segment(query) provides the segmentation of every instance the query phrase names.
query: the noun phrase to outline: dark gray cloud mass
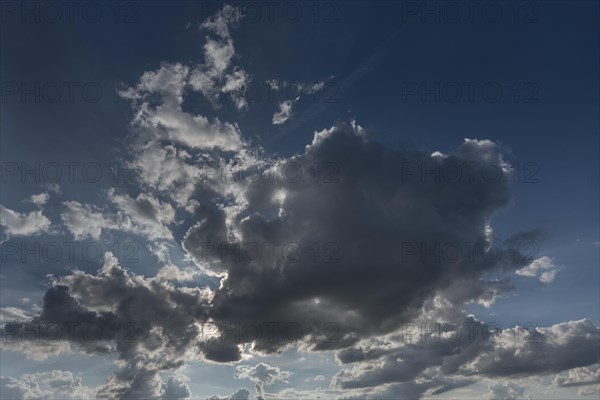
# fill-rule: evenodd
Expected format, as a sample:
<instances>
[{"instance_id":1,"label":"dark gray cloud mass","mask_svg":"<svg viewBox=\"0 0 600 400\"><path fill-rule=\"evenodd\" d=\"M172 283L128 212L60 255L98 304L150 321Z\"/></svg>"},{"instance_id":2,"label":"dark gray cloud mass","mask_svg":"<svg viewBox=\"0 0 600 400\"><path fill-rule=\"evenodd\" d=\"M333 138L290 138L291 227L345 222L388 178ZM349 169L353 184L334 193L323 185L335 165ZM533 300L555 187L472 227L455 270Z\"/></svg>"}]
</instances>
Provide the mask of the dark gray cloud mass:
<instances>
[{"instance_id":1,"label":"dark gray cloud mass","mask_svg":"<svg viewBox=\"0 0 600 400\"><path fill-rule=\"evenodd\" d=\"M288 177L248 185L244 196L249 205L245 211L237 215L234 224L242 240L234 244L242 249L254 244L276 243L280 245L271 261L264 253L261 260L237 259L225 253L223 266L228 273L214 297L210 313L212 318L225 324L229 321L266 323L270 321L292 321L307 336L315 323L335 325L335 336L314 344L315 349L343 347L364 336L388 332L415 317L425 299L458 280L476 283L482 273L499 268L516 268L519 264L509 249L498 255L486 254L489 244L486 228L494 213L510 201L509 172L496 145L486 141L467 141L453 154L441 159L417 151L405 150L389 151L352 126L339 126L316 134L305 153L286 160L286 166L293 165L305 178L294 181ZM282 327L277 327L272 336L264 335L256 341L255 348L266 351L276 351L289 341ZM316 181L310 169L316 166L329 166L329 181ZM192 242L205 228L201 225L183 242L187 249L200 248ZM443 178L439 171L451 171L463 175L455 183ZM482 170L491 166L500 172L494 180L484 178ZM277 253L288 243L294 243L293 252ZM279 195L285 198L280 204L274 201ZM199 258L204 255L191 252Z\"/></svg>"},{"instance_id":2,"label":"dark gray cloud mass","mask_svg":"<svg viewBox=\"0 0 600 400\"><path fill-rule=\"evenodd\" d=\"M485 281L481 277L489 271L518 269L527 263L511 248L493 247L489 223L496 212L510 202L510 167L503 160L500 147L489 141L467 140L452 154L434 156L410 149L388 150L376 142L359 125L340 125L317 133L304 153L279 162L275 167L286 166L288 174L274 174L270 178L238 183L237 201L246 204L233 212L213 201L200 198L193 214L196 221L183 237L182 247L199 263L223 278L217 290L177 287L159 277L147 279L127 272L109 256L97 276L78 271L57 280L46 294L42 313L19 327L25 331L29 325L74 325L71 341L87 352L118 351L122 366L100 391L101 395L134 398L142 393L186 392L170 381L162 383L157 372L173 369L201 353L206 359L218 362L238 361L242 356L240 344L253 343L255 351L276 352L297 341L306 349L321 350L343 349L338 356L343 363L399 356L375 349L366 352L350 346L370 337L390 333L420 315L425 302L442 293L452 304L491 301L512 288L509 279ZM505 353L486 342L474 342L461 349L415 346L402 349L403 364L383 362L380 372L347 376L341 371L334 384L345 389L413 379L434 365L446 373L458 372L462 364L490 351ZM551 370L558 371L594 361L588 352L563 354L573 362L548 360L535 367L527 360L500 365L477 359L478 374L505 375ZM212 323L216 329L212 337L200 335L203 323ZM98 326L102 335L91 341L87 330L90 325ZM250 248L263 253L250 259L240 249ZM497 172L493 179L483 173L492 169ZM122 339L123 327L133 327ZM552 354L560 354L561 348L553 348Z\"/></svg>"}]
</instances>

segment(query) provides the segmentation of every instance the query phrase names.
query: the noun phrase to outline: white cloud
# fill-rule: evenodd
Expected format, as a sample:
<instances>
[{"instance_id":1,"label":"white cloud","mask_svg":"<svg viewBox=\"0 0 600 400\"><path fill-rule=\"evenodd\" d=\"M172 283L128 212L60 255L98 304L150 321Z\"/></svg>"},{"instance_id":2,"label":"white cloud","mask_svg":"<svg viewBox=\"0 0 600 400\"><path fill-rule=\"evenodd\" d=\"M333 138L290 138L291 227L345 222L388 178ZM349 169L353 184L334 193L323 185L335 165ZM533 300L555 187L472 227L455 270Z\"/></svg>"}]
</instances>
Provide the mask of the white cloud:
<instances>
[{"instance_id":1,"label":"white cloud","mask_svg":"<svg viewBox=\"0 0 600 400\"><path fill-rule=\"evenodd\" d=\"M93 205L83 204L76 201L68 201L63 203L66 209L60 214L64 224L77 241L88 238L98 240L104 231L111 230L129 232L147 237L151 240L172 240L173 237L168 225L175 223L175 209L168 203L162 202L158 199L145 193L139 194L135 199L123 194L118 194L114 189L110 189L107 194L112 203L117 207L118 211L111 212Z\"/></svg>"},{"instance_id":2,"label":"white cloud","mask_svg":"<svg viewBox=\"0 0 600 400\"><path fill-rule=\"evenodd\" d=\"M172 376L163 382L161 389L161 399L170 400L183 399L191 397L191 392L187 384L183 379L179 379Z\"/></svg>"},{"instance_id":3,"label":"white cloud","mask_svg":"<svg viewBox=\"0 0 600 400\"><path fill-rule=\"evenodd\" d=\"M31 317L27 315L25 311L19 308L15 307L2 307L0 310L0 322L11 321L21 322L27 320Z\"/></svg>"},{"instance_id":4,"label":"white cloud","mask_svg":"<svg viewBox=\"0 0 600 400\"><path fill-rule=\"evenodd\" d=\"M193 89L202 93L213 105L219 107L219 94L229 94L233 99L237 109L247 109L247 102L243 96L246 87L250 81L250 77L246 71L239 67L232 67L232 61L235 56L234 42L231 36L230 28L236 25L242 17L241 11L235 7L225 5L223 9L199 26L204 30L214 35L214 37L206 36L206 43L203 48L204 54L204 64L197 65L191 72L189 82Z\"/></svg>"},{"instance_id":5,"label":"white cloud","mask_svg":"<svg viewBox=\"0 0 600 400\"><path fill-rule=\"evenodd\" d=\"M315 375L317 376L307 378L306 380L307 382L311 381L318 382L324 382L326 380L325 376L321 375Z\"/></svg>"},{"instance_id":6,"label":"white cloud","mask_svg":"<svg viewBox=\"0 0 600 400\"><path fill-rule=\"evenodd\" d=\"M241 365L236 367L236 371L234 377L238 379L247 379L254 383L257 392L257 396L261 398L264 396L264 387L269 386L276 382L280 381L286 383L288 378L292 375L290 371L280 369L279 367L274 367L262 362L254 366L246 365Z\"/></svg>"},{"instance_id":7,"label":"white cloud","mask_svg":"<svg viewBox=\"0 0 600 400\"><path fill-rule=\"evenodd\" d=\"M185 207L191 199L197 183L201 181L202 168L194 164L192 157L186 150L179 149L174 145L162 145L158 142L151 142L136 150L135 158L131 163L131 167L136 170L142 182L151 189L159 191L169 195L173 201L180 206Z\"/></svg>"},{"instance_id":8,"label":"white cloud","mask_svg":"<svg viewBox=\"0 0 600 400\"><path fill-rule=\"evenodd\" d=\"M311 94L312 93L316 93L320 91L324 88L325 84L324 80L311 85L309 90Z\"/></svg>"},{"instance_id":9,"label":"white cloud","mask_svg":"<svg viewBox=\"0 0 600 400\"><path fill-rule=\"evenodd\" d=\"M29 201L30 202L38 206L41 206L47 203L49 199L49 195L46 191L41 193L36 195L36 194L30 196Z\"/></svg>"},{"instance_id":10,"label":"white cloud","mask_svg":"<svg viewBox=\"0 0 600 400\"><path fill-rule=\"evenodd\" d=\"M527 266L516 271L515 273L520 276L530 277L534 277L538 278L541 283L546 284L553 282L558 271L559 267L554 264L553 260L550 257L544 256L533 261Z\"/></svg>"},{"instance_id":11,"label":"white cloud","mask_svg":"<svg viewBox=\"0 0 600 400\"><path fill-rule=\"evenodd\" d=\"M325 88L325 82L321 81L313 83L300 82L290 83L286 81L280 82L274 79L265 81L273 91L286 88L283 93L288 99L278 103L279 110L273 114L272 121L273 125L282 125L292 118L294 114L293 111L294 106L304 95L315 95ZM292 87L295 93L295 98L289 98L291 94L287 91Z\"/></svg>"},{"instance_id":12,"label":"white cloud","mask_svg":"<svg viewBox=\"0 0 600 400\"><path fill-rule=\"evenodd\" d=\"M194 269L189 267L184 269L181 269L176 266L172 264L167 264L159 270L156 276L156 280L164 280L176 282L180 282L191 281L201 275L201 271Z\"/></svg>"},{"instance_id":13,"label":"white cloud","mask_svg":"<svg viewBox=\"0 0 600 400\"><path fill-rule=\"evenodd\" d=\"M167 226L175 223L175 210L169 203L163 202L156 198L148 194L144 193L139 194L135 199L123 194L117 194L115 190L111 189L108 193L110 200L118 207L122 214L124 222L121 223L121 229L126 229L132 232L143 235L152 240L161 239L173 239L172 233Z\"/></svg>"},{"instance_id":14,"label":"white cloud","mask_svg":"<svg viewBox=\"0 0 600 400\"><path fill-rule=\"evenodd\" d=\"M76 376L70 371L53 370L50 372L44 372L28 374L24 374L18 379L7 377L0 377L0 390L3 398L10 399L17 399L30 400L44 398L77 399L91 399L95 398L95 394L93 390L83 385L81 378Z\"/></svg>"},{"instance_id":15,"label":"white cloud","mask_svg":"<svg viewBox=\"0 0 600 400\"><path fill-rule=\"evenodd\" d=\"M596 394L600 393L600 363L592 366L575 368L563 373L556 375L552 383L558 387L578 387L578 394L584 396Z\"/></svg>"},{"instance_id":16,"label":"white cloud","mask_svg":"<svg viewBox=\"0 0 600 400\"><path fill-rule=\"evenodd\" d=\"M60 214L64 224L76 240L80 240L88 238L99 239L102 233L103 229L114 229L118 227L116 223L105 217L102 211L95 206L85 204L75 201L67 201L63 203L65 210Z\"/></svg>"},{"instance_id":17,"label":"white cloud","mask_svg":"<svg viewBox=\"0 0 600 400\"><path fill-rule=\"evenodd\" d=\"M216 147L230 151L239 150L243 145L239 129L236 124L221 121L217 118L210 120L206 116L187 113L182 110L182 105L185 87L189 82L194 88L194 83L188 68L180 64L170 64L164 63L158 70L144 73L133 93L125 94L134 100L135 115L133 123L142 129L144 134L143 142L147 143L147 139L162 140L171 140L191 148L204 149L212 149ZM157 107L151 105L151 98L153 94L161 94L161 104Z\"/></svg>"},{"instance_id":18,"label":"white cloud","mask_svg":"<svg viewBox=\"0 0 600 400\"><path fill-rule=\"evenodd\" d=\"M17 236L23 236L38 235L49 231L51 223L49 219L39 210L26 213L20 213L0 205L0 223L4 228L4 233L6 237Z\"/></svg>"},{"instance_id":19,"label":"white cloud","mask_svg":"<svg viewBox=\"0 0 600 400\"><path fill-rule=\"evenodd\" d=\"M280 125L285 123L292 115L293 104L300 98L296 98L295 100L288 100L284 101L279 104L279 111L274 114L271 122L275 125Z\"/></svg>"},{"instance_id":20,"label":"white cloud","mask_svg":"<svg viewBox=\"0 0 600 400\"><path fill-rule=\"evenodd\" d=\"M496 382L489 385L489 392L486 396L487 399L496 400L518 400L525 399L524 393L526 389L512 382ZM526 398L530 398L529 396Z\"/></svg>"}]
</instances>

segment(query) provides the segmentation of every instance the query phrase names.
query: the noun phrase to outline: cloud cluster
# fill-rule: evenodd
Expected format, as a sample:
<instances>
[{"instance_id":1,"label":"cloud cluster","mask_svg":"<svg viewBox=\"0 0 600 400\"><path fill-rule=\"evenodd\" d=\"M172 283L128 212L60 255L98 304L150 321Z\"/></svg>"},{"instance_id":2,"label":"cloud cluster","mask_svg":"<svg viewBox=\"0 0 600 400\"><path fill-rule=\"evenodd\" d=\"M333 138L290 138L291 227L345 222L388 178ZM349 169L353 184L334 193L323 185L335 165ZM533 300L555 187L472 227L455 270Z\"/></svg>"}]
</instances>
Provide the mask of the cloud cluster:
<instances>
[{"instance_id":1,"label":"cloud cluster","mask_svg":"<svg viewBox=\"0 0 600 400\"><path fill-rule=\"evenodd\" d=\"M78 399L90 399L94 398L94 394L91 389L82 385L81 378L74 376L70 371L53 370L50 372L24 374L18 379L7 377L0 377L0 392L5 399L18 399L29 400L45 398Z\"/></svg>"},{"instance_id":2,"label":"cloud cluster","mask_svg":"<svg viewBox=\"0 0 600 400\"><path fill-rule=\"evenodd\" d=\"M208 176L206 169L224 166L231 168L244 168L261 163L243 138L239 126L235 123L223 121L217 117L212 118L184 109L184 100L188 94L199 93L217 108L221 94L233 97L238 108L243 109L247 107L242 90L249 82L249 75L242 69L231 65L235 52L229 29L240 17L238 9L226 7L200 26L211 35L206 37L207 42L204 48L204 62L197 65L185 65L178 63L163 63L158 70L145 72L135 86L120 92L121 96L131 101L134 115L132 122L133 133L129 141L129 147L132 157L128 164L137 174L144 189L165 193L178 205L192 212L199 203L192 198L200 196L223 195L233 190Z\"/></svg>"},{"instance_id":3,"label":"cloud cluster","mask_svg":"<svg viewBox=\"0 0 600 400\"><path fill-rule=\"evenodd\" d=\"M237 366L235 376L238 379L247 379L254 383L257 394L257 398L262 399L264 395L264 387L269 386L278 381L287 382L287 379L291 376L291 372L275 367L271 366L265 363L260 363L254 366L244 365Z\"/></svg>"},{"instance_id":4,"label":"cloud cluster","mask_svg":"<svg viewBox=\"0 0 600 400\"><path fill-rule=\"evenodd\" d=\"M578 394L584 396L596 394L596 395L600 393L600 364L596 364L591 366L574 368L565 373L558 374L554 379L553 383L559 387L578 387Z\"/></svg>"},{"instance_id":5,"label":"cloud cluster","mask_svg":"<svg viewBox=\"0 0 600 400\"><path fill-rule=\"evenodd\" d=\"M528 333L519 329L503 331L496 341L463 337L458 341L404 343L397 340L398 330L419 317L428 316L433 321L462 321L479 328L482 322L451 310L470 301L486 305L512 288L509 280L483 280L490 271L514 271L529 267L510 248L500 255L491 252L490 221L496 212L510 202L510 168L503 159L499 147L490 141L466 140L455 152L439 157L408 149L390 150L372 140L364 129L354 123L317 132L303 153L278 162L293 163L306 179L293 180L277 174L273 179L237 183L230 208L215 190L212 199L193 195L198 204L191 214L194 222L182 239L182 248L201 265L203 244L210 243L244 246L250 243L295 243L301 251L293 256L264 257L255 262L234 257L213 257L207 265L221 280L218 289L176 287L169 281L180 274L172 265L154 278L140 277L121 268L110 255L96 276L76 270L56 280L45 296L43 312L22 325L76 324L71 340L79 349L92 353L118 351L118 368L98 393L109 397L132 398L169 392L188 393L183 385L160 379L160 372L177 369L187 361L202 358L219 362L240 361L244 344L251 344L253 352L277 352L297 343L304 350L337 350L340 362L356 364L352 369L343 369L332 379L332 387L364 394L435 393L470 384L479 377L506 377L553 373L595 363L599 329L588 320L575 321L537 330L536 341L516 342L513 337ZM99 236L107 221L120 227L135 226L150 238L160 237L161 227L175 222L175 208L145 193L136 198L111 192L119 218L110 217L90 206L67 202L78 210L71 219L62 217L73 234ZM264 396L264 387L290 376L276 368L261 363L255 367L238 366L237 376L255 382L259 396ZM415 166L429 172L457 167L464 179L450 181L419 173ZM245 329L245 323L271 327L269 333L252 337L230 333ZM102 327L102 335L95 341L86 340L85 331L77 328L84 322ZM340 257L333 260L314 251L325 243L334 243ZM449 242L471 249L458 258L440 251ZM130 334L134 341L114 340L117 326L136 326ZM335 165L327 179L315 179L315 166ZM208 321L219 327L212 337L200 336L200 325ZM486 179L481 169L493 164L501 174L494 180ZM95 231L89 231L89 220L95 218ZM73 219L87 215L88 223Z\"/></svg>"},{"instance_id":6,"label":"cloud cluster","mask_svg":"<svg viewBox=\"0 0 600 400\"><path fill-rule=\"evenodd\" d=\"M490 388L492 398L523 398L523 393L518 391L519 386L509 380L553 374L562 371L569 371L568 377L562 374L554 378L555 385L560 386L576 381L591 383L594 369L587 366L597 365L600 348L600 328L588 320L571 321L547 327L501 327L496 324L487 324L456 308L453 303L439 297L424 304L420 318L389 334L362 340L352 347L340 350L335 355L342 364L352 365L352 368L344 368L333 377L331 384L333 388L350 390L365 395L380 397L381 390L410 390L411 396L416 398L446 391L448 385L455 387L467 386L483 378L494 379L494 384ZM439 378L454 380L449 382Z\"/></svg>"},{"instance_id":7,"label":"cloud cluster","mask_svg":"<svg viewBox=\"0 0 600 400\"><path fill-rule=\"evenodd\" d=\"M52 347L60 343L91 354L103 354L116 351L119 355L117 362L119 368L99 391L102 396L125 398L140 398L160 396L164 392L185 392L183 385L171 379L164 383L159 376L159 372L177 369L187 360L197 357L198 336L200 332L198 322L206 319L211 294L199 288L176 287L165 280L134 275L123 269L112 255L107 254L104 266L94 275L76 270L69 275L56 279L44 298L43 310L40 314L24 322L7 324L2 327L5 348L20 350L26 340L34 340L38 345ZM41 332L34 338L26 333Z\"/></svg>"},{"instance_id":8,"label":"cloud cluster","mask_svg":"<svg viewBox=\"0 0 600 400\"><path fill-rule=\"evenodd\" d=\"M248 356L279 353L295 345L300 351L335 351L337 361L345 366L331 379L330 393L350 398L411 398L439 394L470 385L482 378L504 379L559 373L556 386L587 386L598 374L585 368L598 363L599 328L588 320L571 321L530 331L518 326L490 333L484 323L463 311L465 304L490 305L513 288L510 275L535 277L545 284L553 282L558 268L548 256L531 261L505 243L536 232L521 233L501 244L496 241L491 221L511 200L512 168L503 156L503 146L489 140L468 139L447 153L384 146L354 120L315 132L311 143L290 158L266 155L263 149L249 145L237 124L189 111L184 99L191 92L201 93L218 110L222 96L230 96L240 111L248 107L240 92L250 81L249 73L234 64L236 56L231 30L242 17L237 9L226 6L199 27L207 34L202 61L196 65L164 62L158 69L144 73L135 86L120 94L132 101L133 113L129 166L138 174L140 186L135 196L110 189L104 206L65 201L60 219L75 239L100 239L105 231L125 231L146 237L163 265L155 277L137 275L120 266L110 253L96 275L76 269L51 281L41 312L31 317L14 308L2 309L4 347L36 357L75 351L91 354L117 353L116 370L95 395L108 398L188 398L192 393L181 375L164 376L177 371L189 361L237 362ZM65 372L2 379L3 390L22 398L44 397L53 386L85 395L80 381ZM40 210L22 214L1 206L0 214L7 236L33 235L49 231L50 221ZM236 366L234 377L254 382L258 398L267 397L266 386L287 382L292 372L264 363ZM490 386L490 395L504 398L519 397L525 393L516 385L500 383ZM291 118L298 98L281 103L271 122L279 126ZM30 341L24 332L45 331L57 326L69 333L52 340ZM164 255L167 246L178 246L195 267L181 268ZM313 94L323 89L323 82L300 85L299 94ZM194 279L201 274L211 275L216 285L195 285ZM256 179L232 179L230 172L257 172ZM229 396L211 399L249 399L250 391L243 389ZM430 328L445 324L442 331L414 332L417 321ZM249 248L262 253L259 258L240 257L239 250ZM41 194L29 199L37 206L45 205L48 197ZM281 396L301 397L303 393L288 391ZM216 328L208 335L203 330L208 323ZM272 80L272 88L288 84Z\"/></svg>"},{"instance_id":9,"label":"cloud cluster","mask_svg":"<svg viewBox=\"0 0 600 400\"><path fill-rule=\"evenodd\" d=\"M88 238L99 240L103 232L110 231L116 231L129 232L144 236L150 240L170 240L174 239L168 225L175 224L175 209L168 203L162 202L157 198L145 193L141 193L135 199L125 194L118 193L113 189L109 189L107 197L117 209L114 211L91 204L83 204L77 201L67 201L63 202L64 209L60 215L64 225L76 240L80 240Z\"/></svg>"}]
</instances>

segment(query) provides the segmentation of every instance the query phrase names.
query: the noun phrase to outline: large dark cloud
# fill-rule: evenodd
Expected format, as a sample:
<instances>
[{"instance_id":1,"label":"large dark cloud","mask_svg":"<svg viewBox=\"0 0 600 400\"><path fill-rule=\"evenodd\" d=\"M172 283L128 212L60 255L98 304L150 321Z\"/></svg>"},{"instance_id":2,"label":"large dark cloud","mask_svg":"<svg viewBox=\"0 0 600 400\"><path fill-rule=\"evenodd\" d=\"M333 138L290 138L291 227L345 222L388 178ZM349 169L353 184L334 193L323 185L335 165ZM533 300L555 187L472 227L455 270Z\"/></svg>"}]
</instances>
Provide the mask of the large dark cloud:
<instances>
[{"instance_id":1,"label":"large dark cloud","mask_svg":"<svg viewBox=\"0 0 600 400\"><path fill-rule=\"evenodd\" d=\"M510 248L491 248L490 222L495 213L510 202L510 167L503 160L500 147L489 141L466 140L452 155L432 155L409 149L390 150L373 140L358 124L341 125L317 133L303 154L280 160L273 167L276 173L235 182L229 202L213 191L209 198L198 197L190 215L195 220L185 234L181 245L200 266L222 276L221 284L213 293L197 288L176 287L159 277L148 279L127 272L110 257L96 276L78 271L58 280L46 295L43 312L32 320L32 324L98 324L103 335L91 343L79 327L72 340L88 352L106 351L118 327L133 326L129 341L116 340L116 348L124 365L111 379L103 391L121 397L133 397L138 386L146 392L160 393L159 370L177 368L198 351L212 361L227 362L241 359L240 343L254 343L254 350L274 352L300 340L303 347L319 350L345 348L365 338L390 332L419 315L423 303L442 291L452 302L490 301L510 288L510 281L483 281L482 275L496 269L516 269L524 264ZM218 330L212 337L200 337L199 324L214 323ZM255 252L249 260L247 249Z\"/></svg>"},{"instance_id":2,"label":"large dark cloud","mask_svg":"<svg viewBox=\"0 0 600 400\"><path fill-rule=\"evenodd\" d=\"M512 244L538 234L518 234L500 246L495 242L491 222L496 212L510 203L511 168L502 158L501 147L489 141L466 140L452 154L430 154L405 148L390 150L372 139L360 126L342 124L316 134L303 153L274 163L274 173L234 182L230 191L194 191L195 206L185 210L192 221L182 237L182 247L199 266L221 278L217 289L177 286L168 279L176 270L149 279L127 272L110 255L96 276L77 270L55 281L46 294L42 312L28 321L5 326L3 333L14 336L35 326L74 325L73 335L62 339L91 354L117 350L119 368L99 391L99 396L124 398L159 397L169 393L187 394L187 387L179 381L162 380L160 373L179 368L193 358L225 363L241 360L245 344L252 344L255 352L277 352L295 343L305 350L338 350L338 361L355 365L338 373L331 384L336 388L380 395L438 393L472 383L478 376L507 377L556 372L596 363L598 328L588 321L579 321L541 331L542 342L502 347L486 339L397 344L398 331L423 314L433 321L462 321L480 328L483 323L461 313L461 305L472 302L487 305L513 288L509 278L489 279L487 273L514 271L530 263ZM89 341L89 325L97 326L102 334ZM20 347L23 340L9 340L8 346ZM202 330L209 326L214 328L209 336ZM264 383L256 389L262 397Z\"/></svg>"},{"instance_id":3,"label":"large dark cloud","mask_svg":"<svg viewBox=\"0 0 600 400\"><path fill-rule=\"evenodd\" d=\"M237 234L237 239L213 243L231 251L213 252L223 258L220 267L227 274L214 298L210 314L218 322L258 323L263 326L270 321L295 323L304 336L310 334L315 323L335 326L335 337L314 344L315 349L344 347L364 336L391 331L399 324L415 317L423 301L458 280L476 283L483 273L502 268L513 269L523 264L509 248L490 247L488 225L495 213L510 202L510 169L503 160L498 146L488 141L466 140L454 154L434 157L416 150L390 150L370 139L360 126L341 125L316 134L313 142L304 153L281 162L273 179L263 179L249 183L241 194L248 207L233 216L229 229ZM267 351L276 351L296 337L281 326L256 341L255 348ZM209 219L184 240L185 249L200 249L210 233L209 226L225 226ZM192 255L203 261L207 255L192 251Z\"/></svg>"}]
</instances>

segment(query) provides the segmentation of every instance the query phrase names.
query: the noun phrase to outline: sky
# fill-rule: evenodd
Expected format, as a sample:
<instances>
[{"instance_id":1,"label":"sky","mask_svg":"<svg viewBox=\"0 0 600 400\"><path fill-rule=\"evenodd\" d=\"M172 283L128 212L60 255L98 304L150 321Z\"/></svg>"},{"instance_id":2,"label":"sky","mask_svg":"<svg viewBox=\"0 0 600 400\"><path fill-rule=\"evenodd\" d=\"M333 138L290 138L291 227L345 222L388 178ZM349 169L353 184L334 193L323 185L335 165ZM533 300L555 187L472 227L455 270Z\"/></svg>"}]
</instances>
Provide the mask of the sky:
<instances>
[{"instance_id":1,"label":"sky","mask_svg":"<svg viewBox=\"0 0 600 400\"><path fill-rule=\"evenodd\" d=\"M0 4L0 335L0 399L114 398L119 399L534 399L597 398L600 392L599 88L600 4L594 1L401 1L296 1L282 2L152 1L86 2L5 1Z\"/></svg>"}]
</instances>

